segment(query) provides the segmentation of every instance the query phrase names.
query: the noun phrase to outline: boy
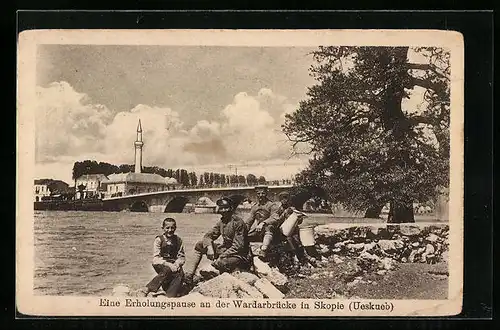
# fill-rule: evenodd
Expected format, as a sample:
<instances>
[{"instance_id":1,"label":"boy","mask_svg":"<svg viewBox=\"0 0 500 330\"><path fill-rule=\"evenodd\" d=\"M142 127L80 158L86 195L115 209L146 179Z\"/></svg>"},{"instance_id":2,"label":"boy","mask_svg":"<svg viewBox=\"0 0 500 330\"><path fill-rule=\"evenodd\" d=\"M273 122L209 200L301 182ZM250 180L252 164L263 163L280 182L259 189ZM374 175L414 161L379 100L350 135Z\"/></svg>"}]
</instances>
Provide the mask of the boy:
<instances>
[{"instance_id":1,"label":"boy","mask_svg":"<svg viewBox=\"0 0 500 330\"><path fill-rule=\"evenodd\" d=\"M185 262L185 254L182 240L179 236L175 235L176 227L176 221L172 218L165 218L162 224L163 234L156 237L154 241L154 249L152 266L158 274L148 283L143 291L145 297L151 292L157 292L161 285L167 297L176 297L181 287L184 274L182 267Z\"/></svg>"}]
</instances>

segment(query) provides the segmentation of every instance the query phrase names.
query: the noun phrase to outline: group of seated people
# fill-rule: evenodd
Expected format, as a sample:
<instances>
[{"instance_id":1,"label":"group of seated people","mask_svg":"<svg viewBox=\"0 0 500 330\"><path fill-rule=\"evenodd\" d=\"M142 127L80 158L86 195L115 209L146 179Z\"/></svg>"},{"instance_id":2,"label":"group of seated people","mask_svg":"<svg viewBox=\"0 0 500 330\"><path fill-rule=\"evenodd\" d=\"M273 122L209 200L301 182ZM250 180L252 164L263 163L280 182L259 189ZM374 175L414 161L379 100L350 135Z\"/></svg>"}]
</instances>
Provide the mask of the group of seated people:
<instances>
[{"instance_id":1,"label":"group of seated people","mask_svg":"<svg viewBox=\"0 0 500 330\"><path fill-rule=\"evenodd\" d=\"M283 235L279 228L284 221L290 216L294 209L291 204L290 195L286 192L279 193L279 202L273 202L268 199L268 187L259 185L256 189L258 201L252 207L249 214L244 220L234 214L236 207L231 199L224 197L216 202L218 212L221 216L220 220L203 237L194 247L194 259L190 265L189 269L182 270L186 259L182 239L175 234L176 228L176 221L172 218L166 218L162 224L163 234L155 238L154 245L154 255L152 264L157 274L146 286L142 291L146 297L150 292L157 292L161 286L168 297L177 297L183 284L191 285L197 268L204 254L212 261L211 265L220 272L231 272L237 270L250 270L253 263L253 255L250 246L250 242L262 242L258 255L259 259L266 260L270 245L277 240L286 239L296 256L300 264L305 265L314 261L307 255L300 241L297 229L287 236ZM213 243L222 235L222 243L218 244ZM303 218L299 217L299 224Z\"/></svg>"}]
</instances>

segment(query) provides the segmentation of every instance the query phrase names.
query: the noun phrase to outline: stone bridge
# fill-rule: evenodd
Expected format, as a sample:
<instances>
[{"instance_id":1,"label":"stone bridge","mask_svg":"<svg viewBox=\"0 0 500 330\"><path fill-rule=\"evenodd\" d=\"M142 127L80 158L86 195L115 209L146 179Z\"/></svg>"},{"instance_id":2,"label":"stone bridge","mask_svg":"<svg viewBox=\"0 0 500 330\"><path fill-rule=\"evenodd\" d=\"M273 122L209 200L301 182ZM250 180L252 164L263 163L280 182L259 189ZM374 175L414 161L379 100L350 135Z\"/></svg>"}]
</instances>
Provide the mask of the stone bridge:
<instances>
[{"instance_id":1,"label":"stone bridge","mask_svg":"<svg viewBox=\"0 0 500 330\"><path fill-rule=\"evenodd\" d=\"M245 200L256 201L255 187L248 186L242 187L203 188L191 189L184 189L128 195L119 197L104 198L103 201L105 211L123 211L123 210L144 212L179 213L183 210L187 203L196 204L199 199L203 197L208 198L214 202L222 197L229 197L238 204ZM290 190L294 185L282 185L278 186L268 186L270 200L277 200L277 196L280 192ZM304 196L304 202L311 196Z\"/></svg>"}]
</instances>

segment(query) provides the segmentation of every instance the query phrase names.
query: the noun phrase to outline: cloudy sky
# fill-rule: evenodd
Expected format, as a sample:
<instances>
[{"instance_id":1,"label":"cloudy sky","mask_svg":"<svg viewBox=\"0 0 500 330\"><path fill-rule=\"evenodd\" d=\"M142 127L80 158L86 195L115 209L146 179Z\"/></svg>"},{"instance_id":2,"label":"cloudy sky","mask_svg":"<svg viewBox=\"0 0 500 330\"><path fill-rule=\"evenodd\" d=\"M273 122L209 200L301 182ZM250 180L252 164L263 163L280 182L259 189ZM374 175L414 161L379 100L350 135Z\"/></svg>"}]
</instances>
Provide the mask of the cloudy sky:
<instances>
[{"instance_id":1,"label":"cloudy sky","mask_svg":"<svg viewBox=\"0 0 500 330\"><path fill-rule=\"evenodd\" d=\"M241 174L265 175L269 179L288 178L305 166L308 160L291 156L291 148L280 128L285 113L295 110L299 101L305 97L306 89L314 82L307 72L312 60L310 53L314 48L257 47L129 46L41 45L37 53L36 164L36 176L60 179L70 183L72 166L75 161L90 159L116 164L133 163L135 133L138 120L142 122L144 140L143 165L193 170L200 174L204 171L235 172L227 166L234 163Z\"/></svg>"}]
</instances>

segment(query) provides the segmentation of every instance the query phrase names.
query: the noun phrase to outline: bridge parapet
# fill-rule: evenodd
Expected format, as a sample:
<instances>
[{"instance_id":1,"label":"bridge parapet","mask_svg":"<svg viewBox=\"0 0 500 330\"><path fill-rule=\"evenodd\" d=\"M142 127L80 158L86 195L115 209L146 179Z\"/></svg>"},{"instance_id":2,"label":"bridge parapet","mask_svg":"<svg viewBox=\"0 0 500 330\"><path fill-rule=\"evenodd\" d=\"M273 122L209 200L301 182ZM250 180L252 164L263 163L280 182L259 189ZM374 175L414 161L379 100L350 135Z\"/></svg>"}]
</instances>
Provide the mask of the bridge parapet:
<instances>
[{"instance_id":1,"label":"bridge parapet","mask_svg":"<svg viewBox=\"0 0 500 330\"><path fill-rule=\"evenodd\" d=\"M138 209L141 210L148 210L151 212L181 212L184 207L187 203L196 204L200 198L206 197L215 202L218 199L222 197L231 197L238 203L246 199L252 200L256 200L255 186L241 186L237 187L227 187L192 189L194 188L159 191L104 198L103 201L107 210L117 211ZM280 192L288 190L295 186L290 185L280 185L268 186L269 191L272 198Z\"/></svg>"}]
</instances>

